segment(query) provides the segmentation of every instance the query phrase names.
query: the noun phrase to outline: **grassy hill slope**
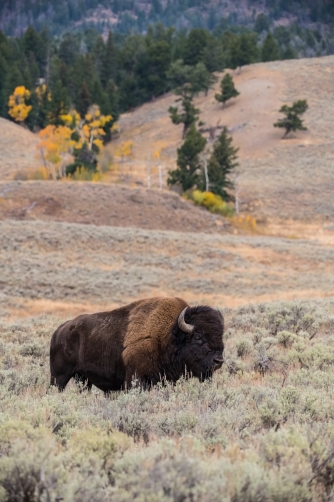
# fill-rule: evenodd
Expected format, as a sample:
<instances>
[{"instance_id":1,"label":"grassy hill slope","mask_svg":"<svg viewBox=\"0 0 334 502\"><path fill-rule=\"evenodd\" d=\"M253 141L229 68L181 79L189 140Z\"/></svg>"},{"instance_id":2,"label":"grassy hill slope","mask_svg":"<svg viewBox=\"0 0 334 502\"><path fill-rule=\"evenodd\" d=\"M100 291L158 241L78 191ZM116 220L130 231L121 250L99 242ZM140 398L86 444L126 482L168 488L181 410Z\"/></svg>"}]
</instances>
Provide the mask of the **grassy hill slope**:
<instances>
[{"instance_id":1,"label":"grassy hill slope","mask_svg":"<svg viewBox=\"0 0 334 502\"><path fill-rule=\"evenodd\" d=\"M219 82L207 97L201 95L195 99L195 104L201 111L201 120L205 123L205 127L218 125L227 127L233 136L234 144L239 147L240 166L238 170L242 210L254 213L258 218L287 219L308 221L315 219L326 221L334 217L334 206L331 192L334 151L332 137L332 119L334 111L333 88L334 56L320 58L262 63L243 68L241 72L232 72L235 83L240 95L223 109L213 96L218 90ZM156 150L161 150L162 161L165 181L169 169L174 168L176 159L176 150L181 144L182 127L171 124L167 108L176 101L174 95L168 95L124 115L120 119L121 138L109 146L114 155L120 142L127 140L134 140L134 160L130 163L121 165L113 177L147 184L147 165L151 160L153 185L158 185L158 173L155 167L154 154ZM309 131L297 133L282 141L282 130L274 129L273 124L280 116L278 109L285 103L291 103L297 99L307 99L310 108L304 118Z\"/></svg>"},{"instance_id":2,"label":"grassy hill slope","mask_svg":"<svg viewBox=\"0 0 334 502\"><path fill-rule=\"evenodd\" d=\"M12 179L15 174L20 171L25 172L30 169L35 167L36 165L41 166L41 161L35 157L37 153L36 146L39 141L36 135L24 128L10 121L0 117L0 180Z\"/></svg>"}]
</instances>

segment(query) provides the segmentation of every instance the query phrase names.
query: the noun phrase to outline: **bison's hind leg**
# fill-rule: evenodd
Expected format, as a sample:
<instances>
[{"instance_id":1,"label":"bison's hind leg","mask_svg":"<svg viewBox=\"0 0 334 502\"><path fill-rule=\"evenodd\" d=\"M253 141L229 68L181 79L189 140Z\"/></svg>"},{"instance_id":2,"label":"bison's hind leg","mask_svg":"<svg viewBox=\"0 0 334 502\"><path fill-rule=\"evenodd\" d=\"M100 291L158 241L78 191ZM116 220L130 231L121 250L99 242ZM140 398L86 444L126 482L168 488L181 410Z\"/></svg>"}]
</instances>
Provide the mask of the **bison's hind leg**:
<instances>
[{"instance_id":1,"label":"bison's hind leg","mask_svg":"<svg viewBox=\"0 0 334 502\"><path fill-rule=\"evenodd\" d=\"M82 374L77 373L74 375L75 381L76 383L79 388L80 392L85 391L90 391L92 387L92 384L86 376Z\"/></svg>"}]
</instances>

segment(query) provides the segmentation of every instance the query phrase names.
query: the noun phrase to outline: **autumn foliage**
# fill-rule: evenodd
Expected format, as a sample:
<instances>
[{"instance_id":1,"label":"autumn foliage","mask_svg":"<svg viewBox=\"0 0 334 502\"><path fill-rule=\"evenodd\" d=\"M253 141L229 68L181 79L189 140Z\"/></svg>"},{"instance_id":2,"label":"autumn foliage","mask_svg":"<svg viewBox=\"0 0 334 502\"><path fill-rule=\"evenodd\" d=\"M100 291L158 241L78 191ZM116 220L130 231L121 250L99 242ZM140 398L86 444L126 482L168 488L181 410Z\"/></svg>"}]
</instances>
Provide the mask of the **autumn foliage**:
<instances>
[{"instance_id":1,"label":"autumn foliage","mask_svg":"<svg viewBox=\"0 0 334 502\"><path fill-rule=\"evenodd\" d=\"M41 154L44 163L50 170L51 176L55 179L64 177L70 173L72 175L79 169L83 168L89 171L92 165L92 171L96 172L96 155L100 152L103 147L103 143L102 139L105 134L104 126L113 119L110 115L104 116L97 105L90 106L90 109L83 120L79 113L75 110L60 116L64 125L57 126L49 125L39 133L41 141L37 147ZM66 168L71 165L70 171Z\"/></svg>"},{"instance_id":2,"label":"autumn foliage","mask_svg":"<svg viewBox=\"0 0 334 502\"><path fill-rule=\"evenodd\" d=\"M199 190L195 190L192 194L192 198L196 205L200 205L205 207L209 210L214 213L220 214L224 216L232 216L234 212L233 208L228 204L218 195L211 192L202 192Z\"/></svg>"},{"instance_id":3,"label":"autumn foliage","mask_svg":"<svg viewBox=\"0 0 334 502\"><path fill-rule=\"evenodd\" d=\"M8 105L9 109L8 113L16 122L23 123L27 118L32 108L32 106L26 104L26 100L28 100L30 96L31 92L23 86L19 86L15 88L13 94L9 98Z\"/></svg>"},{"instance_id":4,"label":"autumn foliage","mask_svg":"<svg viewBox=\"0 0 334 502\"><path fill-rule=\"evenodd\" d=\"M48 125L46 128L39 132L39 136L41 140L38 146L38 148L42 156L44 164L49 168L53 179L64 177L65 173L66 161L70 161L69 156L71 154L76 143L73 139L71 139L73 131L68 126L60 126Z\"/></svg>"}]
</instances>

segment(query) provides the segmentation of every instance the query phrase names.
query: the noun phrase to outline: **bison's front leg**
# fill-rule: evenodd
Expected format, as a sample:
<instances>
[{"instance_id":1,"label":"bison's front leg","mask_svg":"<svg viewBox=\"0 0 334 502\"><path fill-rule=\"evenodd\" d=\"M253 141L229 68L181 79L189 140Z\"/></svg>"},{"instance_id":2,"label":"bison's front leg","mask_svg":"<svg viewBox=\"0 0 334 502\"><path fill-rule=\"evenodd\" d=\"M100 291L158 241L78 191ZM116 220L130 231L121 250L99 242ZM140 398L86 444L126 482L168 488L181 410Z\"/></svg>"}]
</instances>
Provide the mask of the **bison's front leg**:
<instances>
[{"instance_id":1,"label":"bison's front leg","mask_svg":"<svg viewBox=\"0 0 334 502\"><path fill-rule=\"evenodd\" d=\"M142 390L149 390L161 380L159 379L153 378L146 376L139 376L134 372L130 372L130 371L126 373L125 390L130 390L131 388L138 387Z\"/></svg>"}]
</instances>

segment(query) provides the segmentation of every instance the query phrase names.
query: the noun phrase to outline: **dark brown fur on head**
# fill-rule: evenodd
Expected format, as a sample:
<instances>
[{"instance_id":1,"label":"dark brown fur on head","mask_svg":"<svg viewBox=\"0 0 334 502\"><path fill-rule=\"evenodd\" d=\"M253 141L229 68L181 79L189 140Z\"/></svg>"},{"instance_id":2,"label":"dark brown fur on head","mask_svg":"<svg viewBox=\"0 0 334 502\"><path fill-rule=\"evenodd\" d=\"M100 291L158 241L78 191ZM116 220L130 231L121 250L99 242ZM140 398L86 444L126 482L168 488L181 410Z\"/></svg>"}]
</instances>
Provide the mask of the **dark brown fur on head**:
<instances>
[{"instance_id":1,"label":"dark brown fur on head","mask_svg":"<svg viewBox=\"0 0 334 502\"><path fill-rule=\"evenodd\" d=\"M188 334L184 333L179 327L177 321L173 327L172 332L175 342L179 348L180 360L185 363L187 372L197 377L202 381L211 376L216 369L220 368L223 362L223 352L224 348L222 336L224 328L223 318L220 312L207 306L188 307L185 313L185 319L186 323L194 326L192 333Z\"/></svg>"}]
</instances>

